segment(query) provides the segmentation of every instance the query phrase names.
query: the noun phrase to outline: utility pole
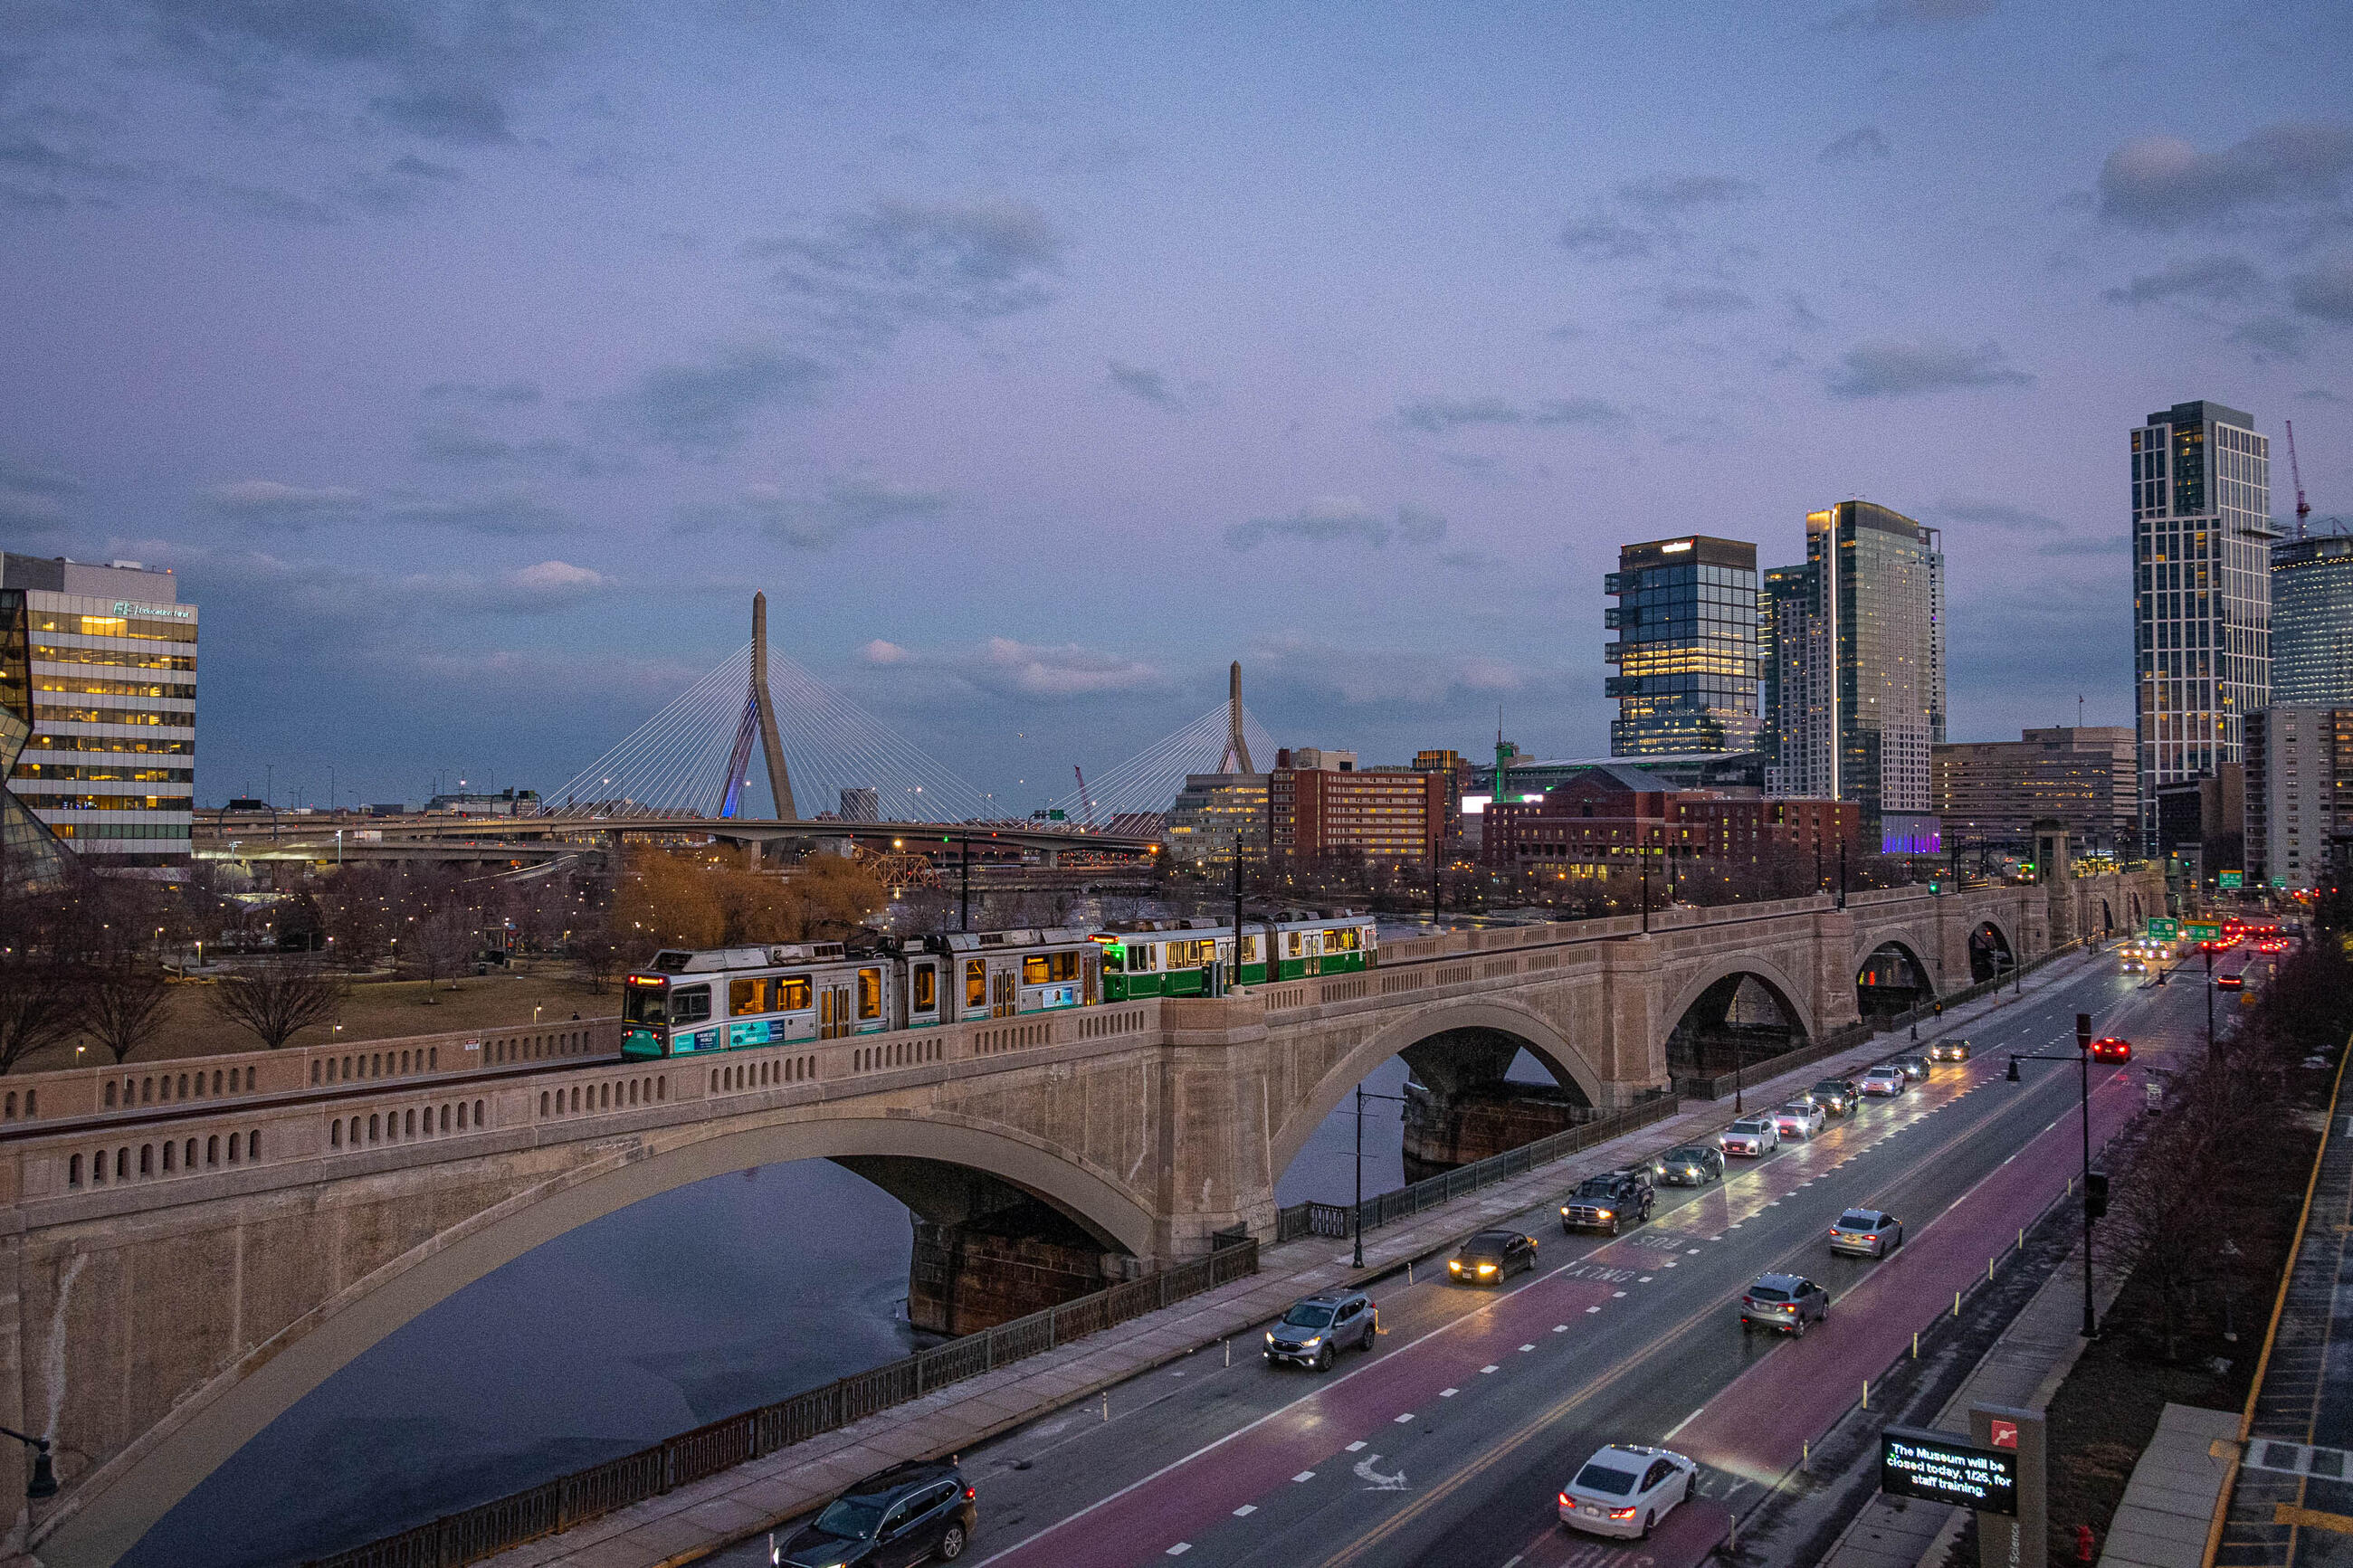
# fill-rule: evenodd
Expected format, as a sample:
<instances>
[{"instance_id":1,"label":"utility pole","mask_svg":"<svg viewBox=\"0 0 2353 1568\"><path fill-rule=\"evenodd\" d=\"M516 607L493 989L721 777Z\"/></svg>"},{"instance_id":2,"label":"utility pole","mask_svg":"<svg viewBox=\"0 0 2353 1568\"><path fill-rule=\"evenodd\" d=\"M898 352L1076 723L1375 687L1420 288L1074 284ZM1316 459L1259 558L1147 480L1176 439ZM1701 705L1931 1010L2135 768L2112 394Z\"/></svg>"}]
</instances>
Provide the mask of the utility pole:
<instances>
[{"instance_id":1,"label":"utility pole","mask_svg":"<svg viewBox=\"0 0 2353 1568\"><path fill-rule=\"evenodd\" d=\"M970 866L969 839L964 837L960 841L960 867L959 931L969 931Z\"/></svg>"}]
</instances>

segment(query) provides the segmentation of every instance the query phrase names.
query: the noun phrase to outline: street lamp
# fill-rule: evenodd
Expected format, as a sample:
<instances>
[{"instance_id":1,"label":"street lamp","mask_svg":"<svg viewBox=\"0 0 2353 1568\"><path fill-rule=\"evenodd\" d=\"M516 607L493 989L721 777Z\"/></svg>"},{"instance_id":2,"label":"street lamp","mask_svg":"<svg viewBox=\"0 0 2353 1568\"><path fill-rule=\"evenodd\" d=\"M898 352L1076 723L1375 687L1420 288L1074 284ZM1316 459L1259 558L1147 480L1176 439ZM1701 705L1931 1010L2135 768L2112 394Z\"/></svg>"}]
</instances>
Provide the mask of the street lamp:
<instances>
[{"instance_id":1,"label":"street lamp","mask_svg":"<svg viewBox=\"0 0 2353 1568\"><path fill-rule=\"evenodd\" d=\"M1401 1104L1406 1103L1405 1097L1366 1092L1360 1083L1356 1089L1355 1202L1352 1225L1354 1242L1352 1267L1361 1269L1365 1265L1362 1241L1363 1223L1363 1149L1364 1103L1366 1099L1387 1100Z\"/></svg>"},{"instance_id":2,"label":"street lamp","mask_svg":"<svg viewBox=\"0 0 2353 1568\"><path fill-rule=\"evenodd\" d=\"M2081 1334L2086 1339L2097 1338L2092 1269L2093 1219L2105 1213L2106 1196L2105 1173L2095 1187L2090 1162L2089 1069L2092 1032L2091 1015L2080 1013L2076 1016L2077 1056L2073 1059L2079 1064L2079 1088L2082 1124L2082 1173L2084 1184L2084 1299ZM2007 1075L2008 1082L2021 1082L2018 1065L2021 1060L2067 1061L2068 1057L2010 1053Z\"/></svg>"},{"instance_id":3,"label":"street lamp","mask_svg":"<svg viewBox=\"0 0 2353 1568\"><path fill-rule=\"evenodd\" d=\"M6 1427L0 1427L0 1436L15 1438L35 1450L33 1471L26 1494L29 1500L41 1500L55 1497L59 1489L53 1469L49 1439L31 1436Z\"/></svg>"}]
</instances>

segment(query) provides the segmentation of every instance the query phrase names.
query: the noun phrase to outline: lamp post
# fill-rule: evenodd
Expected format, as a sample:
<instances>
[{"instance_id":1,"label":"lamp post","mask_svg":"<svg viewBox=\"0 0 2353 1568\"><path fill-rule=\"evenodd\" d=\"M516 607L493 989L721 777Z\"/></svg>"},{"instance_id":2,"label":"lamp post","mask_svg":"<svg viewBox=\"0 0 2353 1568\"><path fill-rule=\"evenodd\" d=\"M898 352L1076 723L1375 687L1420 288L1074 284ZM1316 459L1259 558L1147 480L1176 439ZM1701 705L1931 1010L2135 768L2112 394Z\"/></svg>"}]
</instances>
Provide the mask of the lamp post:
<instances>
[{"instance_id":1,"label":"lamp post","mask_svg":"<svg viewBox=\"0 0 2353 1568\"><path fill-rule=\"evenodd\" d=\"M15 1438L35 1450L33 1471L26 1494L29 1500L43 1500L56 1496L59 1489L54 1474L49 1439L31 1436L6 1427L0 1427L0 1436Z\"/></svg>"},{"instance_id":2,"label":"lamp post","mask_svg":"<svg viewBox=\"0 0 2353 1568\"><path fill-rule=\"evenodd\" d=\"M2090 1159L2089 1079L2091 1015L2080 1013L2076 1016L2077 1056L2073 1058L2079 1066L2079 1089L2082 1125L2082 1173L2084 1192L2083 1219L2084 1298L2081 1335L2087 1339L2097 1338L2092 1268L2093 1222L2097 1214L2105 1212L2105 1180L2095 1197ZM2006 1080L2020 1082L2019 1061L2067 1061L2067 1057L2010 1053Z\"/></svg>"},{"instance_id":3,"label":"lamp post","mask_svg":"<svg viewBox=\"0 0 2353 1568\"><path fill-rule=\"evenodd\" d=\"M1362 1241L1364 1196L1362 1176L1364 1111L1364 1101L1368 1099L1387 1100L1401 1104L1407 1103L1403 1097L1366 1092L1360 1084L1356 1088L1355 1165L1355 1200L1352 1223L1354 1241L1352 1268L1362 1268L1365 1265Z\"/></svg>"},{"instance_id":4,"label":"lamp post","mask_svg":"<svg viewBox=\"0 0 2353 1568\"><path fill-rule=\"evenodd\" d=\"M2201 943L2205 963L2206 1041L2210 1058L2215 1053L2215 1040L2213 1008L2214 985L2213 975L2213 951L2211 943Z\"/></svg>"}]
</instances>

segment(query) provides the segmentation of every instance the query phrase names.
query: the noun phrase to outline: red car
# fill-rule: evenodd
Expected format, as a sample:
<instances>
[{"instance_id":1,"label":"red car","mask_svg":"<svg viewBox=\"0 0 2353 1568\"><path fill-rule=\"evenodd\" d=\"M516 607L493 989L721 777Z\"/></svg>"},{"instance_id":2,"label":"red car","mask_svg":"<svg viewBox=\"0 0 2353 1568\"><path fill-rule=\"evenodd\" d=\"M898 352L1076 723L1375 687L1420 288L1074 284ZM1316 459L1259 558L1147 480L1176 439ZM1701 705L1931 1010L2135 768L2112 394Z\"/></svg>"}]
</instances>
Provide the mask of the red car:
<instances>
[{"instance_id":1,"label":"red car","mask_svg":"<svg viewBox=\"0 0 2353 1568\"><path fill-rule=\"evenodd\" d=\"M2106 1062L2124 1063L2131 1061L2132 1047L2129 1041L2117 1037L2105 1037L2093 1041L2089 1047L2089 1055L2093 1059Z\"/></svg>"},{"instance_id":2,"label":"red car","mask_svg":"<svg viewBox=\"0 0 2353 1568\"><path fill-rule=\"evenodd\" d=\"M2213 984L2217 990L2242 990L2244 984L2243 975L2232 973L2216 975Z\"/></svg>"}]
</instances>

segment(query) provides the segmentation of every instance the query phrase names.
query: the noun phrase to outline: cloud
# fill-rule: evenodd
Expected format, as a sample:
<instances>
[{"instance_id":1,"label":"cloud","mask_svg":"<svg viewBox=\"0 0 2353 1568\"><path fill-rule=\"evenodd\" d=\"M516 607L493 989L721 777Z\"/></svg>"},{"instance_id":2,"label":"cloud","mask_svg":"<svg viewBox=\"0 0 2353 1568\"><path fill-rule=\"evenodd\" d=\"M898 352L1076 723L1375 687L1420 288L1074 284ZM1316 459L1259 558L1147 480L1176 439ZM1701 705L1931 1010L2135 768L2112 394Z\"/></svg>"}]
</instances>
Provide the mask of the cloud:
<instances>
[{"instance_id":1,"label":"cloud","mask_svg":"<svg viewBox=\"0 0 2353 1568\"><path fill-rule=\"evenodd\" d=\"M2255 317L2232 329L2228 335L2229 342L2254 351L2259 357L2295 359L2302 357L2306 334L2304 327L2284 316L2274 313Z\"/></svg>"},{"instance_id":2,"label":"cloud","mask_svg":"<svg viewBox=\"0 0 2353 1568\"><path fill-rule=\"evenodd\" d=\"M634 389L607 405L632 432L648 442L670 447L680 458L714 458L734 451L750 437L750 416L768 409L809 400L832 373L814 359L771 344L745 343L712 348L698 362L659 366L644 374Z\"/></svg>"},{"instance_id":3,"label":"cloud","mask_svg":"<svg viewBox=\"0 0 2353 1568\"><path fill-rule=\"evenodd\" d=\"M464 171L453 165L433 163L409 153L397 159L387 166L390 173L411 177L448 182L459 182L465 178Z\"/></svg>"},{"instance_id":4,"label":"cloud","mask_svg":"<svg viewBox=\"0 0 2353 1568\"><path fill-rule=\"evenodd\" d=\"M1671 289L1662 298L1662 308L1672 314L1717 314L1746 310L1754 308L1754 300L1746 294L1728 287L1702 285Z\"/></svg>"},{"instance_id":5,"label":"cloud","mask_svg":"<svg viewBox=\"0 0 2353 1568\"><path fill-rule=\"evenodd\" d=\"M1228 544L1236 550L1248 551L1266 542L1292 540L1320 543L1359 541L1375 548L1385 548L1393 535L1408 543L1433 543L1444 536L1448 523L1442 515L1410 504L1399 506L1393 517L1375 510L1355 497L1323 497L1283 517L1255 519L1229 526L1224 532Z\"/></svg>"},{"instance_id":6,"label":"cloud","mask_svg":"<svg viewBox=\"0 0 2353 1568\"><path fill-rule=\"evenodd\" d=\"M1859 161L1886 159L1891 153L1890 143L1883 132L1875 125L1865 125L1834 139L1817 153L1817 161L1828 165Z\"/></svg>"},{"instance_id":7,"label":"cloud","mask_svg":"<svg viewBox=\"0 0 2353 1568\"><path fill-rule=\"evenodd\" d=\"M530 380L518 379L494 384L444 382L432 384L424 388L421 395L429 401L459 403L470 405L491 407L531 405L540 401L543 393L538 384Z\"/></svg>"},{"instance_id":8,"label":"cloud","mask_svg":"<svg viewBox=\"0 0 2353 1568\"><path fill-rule=\"evenodd\" d=\"M1440 436L1463 426L1482 425L1556 427L1615 423L1625 416L1620 409L1605 400L1588 397L1547 400L1525 406L1498 396L1486 395L1463 398L1435 396L1403 405L1398 409L1399 421L1412 427Z\"/></svg>"},{"instance_id":9,"label":"cloud","mask_svg":"<svg viewBox=\"0 0 2353 1568\"><path fill-rule=\"evenodd\" d=\"M1978 524L2002 530L2056 533L2064 531L2066 525L2045 514L2005 502L1940 501L1929 510L1929 515L1946 521Z\"/></svg>"},{"instance_id":10,"label":"cloud","mask_svg":"<svg viewBox=\"0 0 2353 1568\"><path fill-rule=\"evenodd\" d=\"M527 614L568 607L618 587L618 582L595 571L554 559L503 574L483 590L484 596L497 607Z\"/></svg>"},{"instance_id":11,"label":"cloud","mask_svg":"<svg viewBox=\"0 0 2353 1568\"><path fill-rule=\"evenodd\" d=\"M1614 188L1611 203L1604 203L1588 216L1567 221L1556 236L1556 242L1581 260L1599 261L1643 258L1685 244L1685 235L1675 220L1700 210L1727 205L1757 192L1757 187L1748 182L1721 174L1693 174L1675 176L1656 176L1620 184Z\"/></svg>"},{"instance_id":12,"label":"cloud","mask_svg":"<svg viewBox=\"0 0 2353 1568\"><path fill-rule=\"evenodd\" d=\"M2299 400L2329 405L2341 404L2345 400L2328 388L2315 387L2307 389L2296 395Z\"/></svg>"},{"instance_id":13,"label":"cloud","mask_svg":"<svg viewBox=\"0 0 2353 1568\"><path fill-rule=\"evenodd\" d=\"M2262 128L2221 153L2202 153L2184 139L2156 134L2124 142L2107 156L2098 179L2102 218L2126 227L2162 232L2221 224L2245 209L2334 200L2353 165L2353 130L2329 123L2284 122Z\"/></svg>"},{"instance_id":14,"label":"cloud","mask_svg":"<svg viewBox=\"0 0 2353 1568\"><path fill-rule=\"evenodd\" d=\"M303 487L275 480L256 479L216 485L200 493L215 510L227 518L248 522L306 523L350 516L366 506L365 497L358 490L344 487Z\"/></svg>"},{"instance_id":15,"label":"cloud","mask_svg":"<svg viewBox=\"0 0 2353 1568\"><path fill-rule=\"evenodd\" d=\"M1430 653L1388 645L1376 647L1349 647L1292 631L1257 641L1249 656L1248 666L1261 689L1291 690L1308 700L1335 700L1351 706L1412 705L1419 707L1452 707L1468 699L1483 699L1525 688L1532 673L1511 662L1484 654Z\"/></svg>"},{"instance_id":16,"label":"cloud","mask_svg":"<svg viewBox=\"0 0 2353 1568\"><path fill-rule=\"evenodd\" d=\"M2338 325L2353 326L2353 259L2339 259L2289 279L2290 300L2298 312Z\"/></svg>"},{"instance_id":17,"label":"cloud","mask_svg":"<svg viewBox=\"0 0 2353 1568\"><path fill-rule=\"evenodd\" d=\"M413 434L413 451L420 460L455 466L516 461L581 461L580 452L571 443L551 437L515 441L498 434L482 417L467 411L454 411L419 425Z\"/></svg>"},{"instance_id":18,"label":"cloud","mask_svg":"<svg viewBox=\"0 0 2353 1568\"><path fill-rule=\"evenodd\" d=\"M46 533L64 526L69 521L67 503L83 493L83 482L69 475L0 458L0 527L23 533Z\"/></svg>"},{"instance_id":19,"label":"cloud","mask_svg":"<svg viewBox=\"0 0 2353 1568\"><path fill-rule=\"evenodd\" d=\"M950 204L884 200L836 217L819 233L753 242L745 254L776 263L770 280L787 304L810 310L818 321L869 346L880 346L916 321L937 321L966 328L1044 305L1053 298L1047 283L1061 268L1063 241L1043 211L1028 202L998 198Z\"/></svg>"},{"instance_id":20,"label":"cloud","mask_svg":"<svg viewBox=\"0 0 2353 1568\"><path fill-rule=\"evenodd\" d=\"M568 513L521 489L510 489L474 498L409 500L388 508L383 515L387 522L448 528L496 537L530 537L570 531L575 524Z\"/></svg>"},{"instance_id":21,"label":"cloud","mask_svg":"<svg viewBox=\"0 0 2353 1568\"><path fill-rule=\"evenodd\" d=\"M1830 376L1828 389L1833 396L1849 399L1915 395L1965 388L2032 384L2033 376L2006 365L2001 350L1990 341L1973 350L1937 339L1911 342L1878 341L1855 345L1841 357L1843 370Z\"/></svg>"},{"instance_id":22,"label":"cloud","mask_svg":"<svg viewBox=\"0 0 2353 1568\"><path fill-rule=\"evenodd\" d=\"M684 508L678 515L679 531L694 533L723 526L751 526L769 540L796 549L822 549L862 531L889 524L936 518L950 509L955 500L953 493L854 475L833 478L814 496L798 493L773 482L747 485L732 501L720 505Z\"/></svg>"},{"instance_id":23,"label":"cloud","mask_svg":"<svg viewBox=\"0 0 2353 1568\"><path fill-rule=\"evenodd\" d=\"M1055 700L1082 698L1161 687L1169 683L1164 670L1144 659L1073 644L1037 645L993 636L972 647L922 652L878 637L860 647L857 656L869 666L906 669L934 680L944 679L994 696Z\"/></svg>"},{"instance_id":24,"label":"cloud","mask_svg":"<svg viewBox=\"0 0 2353 1568\"><path fill-rule=\"evenodd\" d=\"M1108 376L1114 385L1145 402L1171 412L1179 413L1188 412L1187 402L1169 384L1162 372L1113 359L1108 362Z\"/></svg>"},{"instance_id":25,"label":"cloud","mask_svg":"<svg viewBox=\"0 0 2353 1568\"><path fill-rule=\"evenodd\" d=\"M2262 297L2269 291L2264 277L2243 258L2219 254L2172 262L2157 272L2135 277L2126 287L2106 289L2103 296L2108 302L2136 306L2186 297L2219 303L2240 302Z\"/></svg>"},{"instance_id":26,"label":"cloud","mask_svg":"<svg viewBox=\"0 0 2353 1568\"><path fill-rule=\"evenodd\" d=\"M1999 0L1873 0L1870 4L1840 13L1824 25L1831 30L1920 28L1968 20L1991 14L1998 8Z\"/></svg>"}]
</instances>

